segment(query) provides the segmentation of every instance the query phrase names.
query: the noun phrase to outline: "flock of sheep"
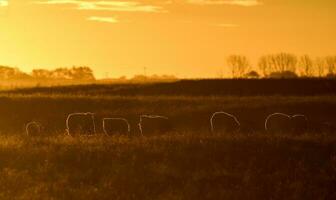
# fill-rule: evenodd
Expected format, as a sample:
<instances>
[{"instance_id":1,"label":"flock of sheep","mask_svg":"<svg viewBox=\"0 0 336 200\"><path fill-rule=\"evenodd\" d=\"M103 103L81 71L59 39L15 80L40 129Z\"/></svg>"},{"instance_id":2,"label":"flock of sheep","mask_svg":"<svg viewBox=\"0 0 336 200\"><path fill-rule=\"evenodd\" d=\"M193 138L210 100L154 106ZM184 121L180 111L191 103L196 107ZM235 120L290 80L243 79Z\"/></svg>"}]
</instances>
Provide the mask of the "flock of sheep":
<instances>
[{"instance_id":1,"label":"flock of sheep","mask_svg":"<svg viewBox=\"0 0 336 200\"><path fill-rule=\"evenodd\" d=\"M282 113L273 113L266 118L265 123L265 131L270 132L289 132L294 133L305 132L308 128L308 120L306 116L301 114L293 115L292 116ZM66 130L69 135L92 135L96 133L95 113L70 113L66 120ZM173 130L173 126L168 117L153 115L141 115L138 124L138 129L141 135L149 135L157 133L165 133ZM241 124L235 116L226 112L216 112L211 115L209 127L212 133L227 132L237 132L241 129ZM123 118L103 118L102 125L103 132L107 135L126 135L130 134L131 128L129 121ZM42 125L37 122L31 122L26 125L26 134L29 136L39 136L42 131Z\"/></svg>"}]
</instances>

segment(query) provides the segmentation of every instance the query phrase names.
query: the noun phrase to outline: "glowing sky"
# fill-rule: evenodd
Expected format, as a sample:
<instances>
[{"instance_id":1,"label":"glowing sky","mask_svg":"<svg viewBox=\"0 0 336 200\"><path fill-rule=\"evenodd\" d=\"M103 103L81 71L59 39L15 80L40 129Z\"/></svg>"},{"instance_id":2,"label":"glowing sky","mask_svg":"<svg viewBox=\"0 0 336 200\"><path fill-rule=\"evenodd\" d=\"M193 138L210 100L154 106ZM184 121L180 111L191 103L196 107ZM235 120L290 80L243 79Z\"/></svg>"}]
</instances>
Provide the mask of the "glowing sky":
<instances>
[{"instance_id":1,"label":"glowing sky","mask_svg":"<svg viewBox=\"0 0 336 200\"><path fill-rule=\"evenodd\" d=\"M0 0L0 65L7 65L20 67L23 71L29 71L33 68L51 68L76 65L87 65L92 67L96 73L97 77L103 77L107 74L111 77L117 77L123 75L130 76L143 73L143 68L147 67L148 74L171 74L183 77L216 77L222 69L225 73L225 57L230 54L243 54L247 56L255 63L257 58L264 54L284 51L299 54L309 54L313 56L336 55L336 0L330 0L120 0L116 1L110 0Z\"/></svg>"}]
</instances>

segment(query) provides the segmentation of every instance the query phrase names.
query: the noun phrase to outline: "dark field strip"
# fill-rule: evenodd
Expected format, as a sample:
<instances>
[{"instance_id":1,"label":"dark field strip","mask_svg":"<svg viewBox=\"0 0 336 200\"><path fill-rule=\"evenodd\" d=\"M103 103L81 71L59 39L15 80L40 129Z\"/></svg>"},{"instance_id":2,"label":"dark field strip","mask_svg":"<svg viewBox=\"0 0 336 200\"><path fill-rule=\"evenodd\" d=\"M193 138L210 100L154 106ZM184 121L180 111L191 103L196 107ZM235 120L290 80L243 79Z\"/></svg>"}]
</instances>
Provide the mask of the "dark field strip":
<instances>
[{"instance_id":1,"label":"dark field strip","mask_svg":"<svg viewBox=\"0 0 336 200\"><path fill-rule=\"evenodd\" d=\"M23 133L25 124L30 121L37 121L43 124L46 134L51 134L58 133L63 134L65 129L65 121L68 114L75 112L92 112L96 113L98 131L101 131L102 117L125 117L130 121L133 135L137 133L137 124L139 121L139 115L144 114L152 114L168 116L172 122L177 132L190 131L198 131L205 132L209 131L209 120L212 114L217 111L225 111L236 115L241 122L243 131L250 133L263 131L265 118L270 114L276 112L282 112L290 114L305 114L310 120L311 127L317 132L321 130L315 129L315 124L320 124L324 122L329 122L336 125L336 96L246 96L242 97L238 96L200 96L196 97L184 96L112 96L106 95L88 96L66 95L56 94L52 95L34 94L29 95L14 94L0 96L0 134L17 133Z\"/></svg>"},{"instance_id":2,"label":"dark field strip","mask_svg":"<svg viewBox=\"0 0 336 200\"><path fill-rule=\"evenodd\" d=\"M101 84L81 85L49 87L39 87L24 89L19 89L7 91L2 91L2 93L27 94L45 94L49 95L54 94L65 94L88 95L111 95L134 96L139 95L146 96L159 95L172 96L176 95L189 96L204 96L215 95L220 96L233 95L246 96L269 95L293 95L297 96L322 95L336 95L336 79L319 79L315 78L315 79L236 79L190 80L183 80L174 82L162 83L138 84L134 83L124 84Z\"/></svg>"},{"instance_id":3,"label":"dark field strip","mask_svg":"<svg viewBox=\"0 0 336 200\"><path fill-rule=\"evenodd\" d=\"M286 136L268 136L260 134L252 135L240 135L216 136L184 134L146 138L109 138L105 137L75 138L61 136L32 139L15 136L0 136L0 199L100 199L216 199L332 199L336 199L336 138L332 136L307 135L298 137Z\"/></svg>"}]
</instances>

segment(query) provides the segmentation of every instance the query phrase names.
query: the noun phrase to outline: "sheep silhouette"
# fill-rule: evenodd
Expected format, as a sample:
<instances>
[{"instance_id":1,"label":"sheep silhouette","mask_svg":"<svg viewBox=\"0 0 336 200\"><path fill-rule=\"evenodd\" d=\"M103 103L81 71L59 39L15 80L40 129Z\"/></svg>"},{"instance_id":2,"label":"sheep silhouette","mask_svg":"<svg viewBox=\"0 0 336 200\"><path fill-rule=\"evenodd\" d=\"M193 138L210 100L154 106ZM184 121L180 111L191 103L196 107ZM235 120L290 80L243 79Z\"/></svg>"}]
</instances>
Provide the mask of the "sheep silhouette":
<instances>
[{"instance_id":1,"label":"sheep silhouette","mask_svg":"<svg viewBox=\"0 0 336 200\"><path fill-rule=\"evenodd\" d=\"M229 132L236 132L240 130L240 123L237 118L233 115L222 111L213 113L210 119L211 131L212 133Z\"/></svg>"},{"instance_id":2,"label":"sheep silhouette","mask_svg":"<svg viewBox=\"0 0 336 200\"><path fill-rule=\"evenodd\" d=\"M73 113L69 114L66 120L66 130L69 135L78 135L76 134L83 135L92 135L96 133L96 129L95 122L94 113L86 112L88 113Z\"/></svg>"},{"instance_id":3,"label":"sheep silhouette","mask_svg":"<svg viewBox=\"0 0 336 200\"><path fill-rule=\"evenodd\" d=\"M140 118L140 120L138 124L141 135L151 135L159 133L161 134L166 133L172 130L172 125L168 117L156 115L141 115Z\"/></svg>"},{"instance_id":4,"label":"sheep silhouette","mask_svg":"<svg viewBox=\"0 0 336 200\"><path fill-rule=\"evenodd\" d=\"M283 113L273 113L268 116L265 121L265 130L268 132L286 132L290 131L291 127L291 116L288 115Z\"/></svg>"},{"instance_id":5,"label":"sheep silhouette","mask_svg":"<svg viewBox=\"0 0 336 200\"><path fill-rule=\"evenodd\" d=\"M265 129L267 132L288 133L294 133L298 134L299 133L303 133L308 130L308 118L304 115L300 114L296 114L291 116L287 114L281 113L273 113L266 118L265 123Z\"/></svg>"},{"instance_id":6,"label":"sheep silhouette","mask_svg":"<svg viewBox=\"0 0 336 200\"><path fill-rule=\"evenodd\" d=\"M130 132L130 125L127 119L121 118L103 118L103 130L105 134L110 136L113 135L128 135Z\"/></svg>"},{"instance_id":7,"label":"sheep silhouette","mask_svg":"<svg viewBox=\"0 0 336 200\"><path fill-rule=\"evenodd\" d=\"M27 123L25 127L26 133L26 135L32 137L41 136L42 125L40 123L33 121L28 123Z\"/></svg>"}]
</instances>

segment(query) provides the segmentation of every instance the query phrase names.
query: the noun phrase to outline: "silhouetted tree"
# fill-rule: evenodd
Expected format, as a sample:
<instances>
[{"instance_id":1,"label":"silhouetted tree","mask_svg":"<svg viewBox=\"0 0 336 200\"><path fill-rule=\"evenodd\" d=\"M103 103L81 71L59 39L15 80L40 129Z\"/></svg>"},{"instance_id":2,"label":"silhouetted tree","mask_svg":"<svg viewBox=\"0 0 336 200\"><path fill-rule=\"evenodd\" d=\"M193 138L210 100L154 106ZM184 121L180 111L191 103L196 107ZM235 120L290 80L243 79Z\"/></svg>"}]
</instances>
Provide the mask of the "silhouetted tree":
<instances>
[{"instance_id":1,"label":"silhouetted tree","mask_svg":"<svg viewBox=\"0 0 336 200\"><path fill-rule=\"evenodd\" d=\"M300 76L307 77L312 77L314 74L313 61L310 57L309 55L304 55L300 57L299 62L299 66L298 64L300 74L302 75Z\"/></svg>"},{"instance_id":2,"label":"silhouetted tree","mask_svg":"<svg viewBox=\"0 0 336 200\"><path fill-rule=\"evenodd\" d=\"M272 56L270 55L266 55L268 56L262 56L259 60L258 65L259 69L262 73L264 77L266 77L271 73L272 67Z\"/></svg>"},{"instance_id":3,"label":"silhouetted tree","mask_svg":"<svg viewBox=\"0 0 336 200\"><path fill-rule=\"evenodd\" d=\"M50 78L57 79L76 80L84 80L86 81L95 80L92 69L88 67L84 66L77 67L75 66L69 69L67 68L58 68L54 70L49 72L51 74L48 74L48 71L44 70L40 70L34 71L32 72L37 76L49 76Z\"/></svg>"},{"instance_id":4,"label":"silhouetted tree","mask_svg":"<svg viewBox=\"0 0 336 200\"><path fill-rule=\"evenodd\" d=\"M32 77L21 71L17 68L13 68L8 66L0 66L0 79L8 80L11 79L28 79Z\"/></svg>"},{"instance_id":5,"label":"silhouetted tree","mask_svg":"<svg viewBox=\"0 0 336 200\"><path fill-rule=\"evenodd\" d=\"M327 56L325 59L326 66L328 71L328 74L335 74L336 70L336 56Z\"/></svg>"},{"instance_id":6,"label":"silhouetted tree","mask_svg":"<svg viewBox=\"0 0 336 200\"><path fill-rule=\"evenodd\" d=\"M53 72L45 69L36 69L32 70L32 74L31 72L33 78L38 79L51 79L52 77Z\"/></svg>"},{"instance_id":7,"label":"silhouetted tree","mask_svg":"<svg viewBox=\"0 0 336 200\"><path fill-rule=\"evenodd\" d=\"M317 58L316 58L314 63L316 71L317 76L320 77L324 76L326 69L326 63L324 58L319 57Z\"/></svg>"},{"instance_id":8,"label":"silhouetted tree","mask_svg":"<svg viewBox=\"0 0 336 200\"><path fill-rule=\"evenodd\" d=\"M249 70L250 66L250 64L247 58L247 57L240 55L232 55L227 58L227 63L231 70L232 76L234 78L243 77L245 73Z\"/></svg>"},{"instance_id":9,"label":"silhouetted tree","mask_svg":"<svg viewBox=\"0 0 336 200\"><path fill-rule=\"evenodd\" d=\"M93 73L92 69L86 66L75 67L74 65L69 71L69 72L71 79L76 80L94 80L95 78L93 74Z\"/></svg>"},{"instance_id":10,"label":"silhouetted tree","mask_svg":"<svg viewBox=\"0 0 336 200\"><path fill-rule=\"evenodd\" d=\"M54 79L69 79L70 81L71 77L70 72L67 68L56 68L54 71L53 69L52 76Z\"/></svg>"},{"instance_id":11,"label":"silhouetted tree","mask_svg":"<svg viewBox=\"0 0 336 200\"><path fill-rule=\"evenodd\" d=\"M290 71L295 73L296 69L297 62L297 58L295 55L287 53L278 53L280 54L275 54L267 55L263 56L259 59L258 66L260 70L263 74L266 77L270 76L271 73L276 73L278 74L287 73Z\"/></svg>"},{"instance_id":12,"label":"silhouetted tree","mask_svg":"<svg viewBox=\"0 0 336 200\"><path fill-rule=\"evenodd\" d=\"M272 62L273 72L284 72L288 71L295 72L296 70L297 61L297 57L295 55L287 53L280 53L272 56Z\"/></svg>"},{"instance_id":13,"label":"silhouetted tree","mask_svg":"<svg viewBox=\"0 0 336 200\"><path fill-rule=\"evenodd\" d=\"M149 80L148 79L148 77L144 75L134 75L132 79L130 80L137 81L141 81L141 82Z\"/></svg>"}]
</instances>

